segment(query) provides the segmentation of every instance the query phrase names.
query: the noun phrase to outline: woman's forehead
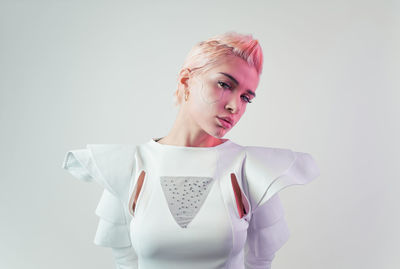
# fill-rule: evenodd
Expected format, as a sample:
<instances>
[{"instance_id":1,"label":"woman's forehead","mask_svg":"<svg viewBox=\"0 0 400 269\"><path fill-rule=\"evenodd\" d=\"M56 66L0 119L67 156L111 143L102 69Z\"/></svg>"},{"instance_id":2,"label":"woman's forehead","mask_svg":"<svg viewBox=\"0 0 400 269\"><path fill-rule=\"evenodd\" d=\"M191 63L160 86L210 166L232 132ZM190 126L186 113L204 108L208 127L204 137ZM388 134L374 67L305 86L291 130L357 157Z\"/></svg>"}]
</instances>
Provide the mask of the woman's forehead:
<instances>
[{"instance_id":1,"label":"woman's forehead","mask_svg":"<svg viewBox=\"0 0 400 269\"><path fill-rule=\"evenodd\" d=\"M248 89L249 88L254 91L258 84L259 76L255 67L251 66L244 60L238 57L231 57L214 66L209 70L207 71L205 75L210 77L216 77L223 76L237 84L241 86L245 85Z\"/></svg>"}]
</instances>

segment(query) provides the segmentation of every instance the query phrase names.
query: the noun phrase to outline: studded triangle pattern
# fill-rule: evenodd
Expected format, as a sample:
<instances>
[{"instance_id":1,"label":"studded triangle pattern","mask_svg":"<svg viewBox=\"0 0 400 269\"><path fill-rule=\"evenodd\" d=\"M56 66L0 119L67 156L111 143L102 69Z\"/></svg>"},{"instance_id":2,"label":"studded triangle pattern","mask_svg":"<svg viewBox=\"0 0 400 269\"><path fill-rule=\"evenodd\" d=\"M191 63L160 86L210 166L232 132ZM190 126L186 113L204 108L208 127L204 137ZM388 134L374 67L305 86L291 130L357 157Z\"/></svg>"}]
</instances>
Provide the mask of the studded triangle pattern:
<instances>
[{"instance_id":1,"label":"studded triangle pattern","mask_svg":"<svg viewBox=\"0 0 400 269\"><path fill-rule=\"evenodd\" d=\"M187 228L187 226L194 218L203 204L208 195L209 192L214 181L212 177L184 176L161 176L160 181L166 200L167 200L169 209L176 222L183 228Z\"/></svg>"}]
</instances>

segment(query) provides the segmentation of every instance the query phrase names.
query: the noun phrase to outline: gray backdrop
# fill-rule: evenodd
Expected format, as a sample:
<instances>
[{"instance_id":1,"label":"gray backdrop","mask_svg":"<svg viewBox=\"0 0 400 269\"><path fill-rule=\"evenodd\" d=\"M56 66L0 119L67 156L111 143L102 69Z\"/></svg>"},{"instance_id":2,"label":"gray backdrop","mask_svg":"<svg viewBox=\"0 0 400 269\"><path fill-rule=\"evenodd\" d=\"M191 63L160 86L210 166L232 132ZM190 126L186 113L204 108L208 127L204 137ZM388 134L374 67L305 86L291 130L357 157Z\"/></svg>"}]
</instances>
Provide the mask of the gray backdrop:
<instances>
[{"instance_id":1,"label":"gray backdrop","mask_svg":"<svg viewBox=\"0 0 400 269\"><path fill-rule=\"evenodd\" d=\"M75 180L61 165L66 151L97 143L143 143L154 137L166 135L176 116L172 95L176 87L177 74L189 49L197 42L216 34L231 30L252 34L259 39L264 51L264 69L257 92L257 102L249 106L242 120L225 136L240 144L289 148L311 153L319 164L321 176L309 185L287 188L280 193L292 237L279 251L273 263L273 269L354 269L398 268L399 216L398 212L400 179L399 164L399 106L399 18L400 10L398 1L341 0L337 1L150 1L146 2L124 1L0 1L0 160L1 164L0 209L0 268L99 268L113 268L111 250L92 244L98 219L94 212L102 191L100 186Z\"/></svg>"}]
</instances>

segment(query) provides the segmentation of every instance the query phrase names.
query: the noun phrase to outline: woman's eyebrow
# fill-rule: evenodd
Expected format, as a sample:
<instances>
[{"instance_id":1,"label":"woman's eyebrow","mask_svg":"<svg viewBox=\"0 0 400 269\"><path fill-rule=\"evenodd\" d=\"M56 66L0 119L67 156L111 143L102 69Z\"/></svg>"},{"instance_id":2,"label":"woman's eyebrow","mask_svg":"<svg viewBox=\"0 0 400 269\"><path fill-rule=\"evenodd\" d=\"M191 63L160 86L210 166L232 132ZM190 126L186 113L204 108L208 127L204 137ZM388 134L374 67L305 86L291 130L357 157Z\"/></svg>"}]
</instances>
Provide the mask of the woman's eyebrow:
<instances>
[{"instance_id":1,"label":"woman's eyebrow","mask_svg":"<svg viewBox=\"0 0 400 269\"><path fill-rule=\"evenodd\" d=\"M227 73L221 72L218 73L221 74L222 74L226 76L236 83L238 85L239 85L238 81L231 75ZM249 89L247 89L246 92L250 94L255 98L256 96L255 92Z\"/></svg>"}]
</instances>

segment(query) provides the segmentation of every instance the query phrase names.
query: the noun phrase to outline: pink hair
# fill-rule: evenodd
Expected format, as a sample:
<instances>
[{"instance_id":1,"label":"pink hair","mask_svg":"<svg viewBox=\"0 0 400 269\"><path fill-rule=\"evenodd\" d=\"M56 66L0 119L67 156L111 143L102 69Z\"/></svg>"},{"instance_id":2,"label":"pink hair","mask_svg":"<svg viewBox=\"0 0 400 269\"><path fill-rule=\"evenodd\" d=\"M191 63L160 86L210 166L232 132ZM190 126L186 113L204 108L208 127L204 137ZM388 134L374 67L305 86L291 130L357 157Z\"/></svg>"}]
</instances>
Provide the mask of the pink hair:
<instances>
[{"instance_id":1,"label":"pink hair","mask_svg":"<svg viewBox=\"0 0 400 269\"><path fill-rule=\"evenodd\" d=\"M257 74L261 76L263 64L263 56L262 49L257 39L254 39L251 34L246 35L244 34L240 34L234 31L230 31L223 34L214 36L204 41L202 41L193 46L186 57L182 69L188 68L196 74L205 72L222 62L227 56L236 56L241 58L247 62L251 67L255 67ZM174 93L176 107L179 103L179 88Z\"/></svg>"}]
</instances>

